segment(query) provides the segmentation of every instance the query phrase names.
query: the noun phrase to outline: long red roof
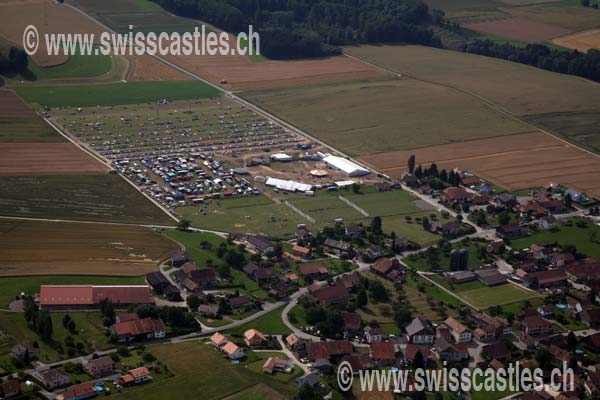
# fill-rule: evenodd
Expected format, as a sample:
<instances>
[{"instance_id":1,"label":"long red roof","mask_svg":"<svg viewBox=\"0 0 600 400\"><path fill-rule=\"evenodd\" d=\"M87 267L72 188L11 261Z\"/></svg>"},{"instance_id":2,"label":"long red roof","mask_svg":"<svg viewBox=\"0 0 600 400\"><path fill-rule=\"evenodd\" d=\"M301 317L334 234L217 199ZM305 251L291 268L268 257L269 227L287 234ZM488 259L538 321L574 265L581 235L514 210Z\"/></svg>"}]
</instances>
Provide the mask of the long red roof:
<instances>
[{"instance_id":1,"label":"long red roof","mask_svg":"<svg viewBox=\"0 0 600 400\"><path fill-rule=\"evenodd\" d=\"M73 285L42 285L40 289L40 305L44 306L59 305L91 305L98 304L101 300L106 298L111 300L115 304L154 304L154 299L150 294L150 290L147 285L113 286Z\"/></svg>"}]
</instances>

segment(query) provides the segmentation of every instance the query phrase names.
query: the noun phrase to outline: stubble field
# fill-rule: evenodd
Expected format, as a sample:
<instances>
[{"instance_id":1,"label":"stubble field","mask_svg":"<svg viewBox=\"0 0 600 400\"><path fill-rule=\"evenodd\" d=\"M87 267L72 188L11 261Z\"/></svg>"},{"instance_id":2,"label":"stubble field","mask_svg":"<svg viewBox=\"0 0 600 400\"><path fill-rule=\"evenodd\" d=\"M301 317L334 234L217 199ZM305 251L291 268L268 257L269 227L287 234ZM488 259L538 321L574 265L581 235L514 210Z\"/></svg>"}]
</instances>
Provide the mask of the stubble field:
<instances>
[{"instance_id":1,"label":"stubble field","mask_svg":"<svg viewBox=\"0 0 600 400\"><path fill-rule=\"evenodd\" d=\"M470 171L498 185L511 190L517 190L543 186L551 182L556 182L566 186L574 187L595 196L600 196L600 182L596 173L600 168L600 158L580 150L551 136L538 132L528 134L480 140L457 144L430 147L414 151L395 152L372 155L360 158L366 163L393 176L399 177L406 168L408 158L414 153L418 163L426 165L434 161L441 168L449 169L458 168Z\"/></svg>"},{"instance_id":2,"label":"stubble field","mask_svg":"<svg viewBox=\"0 0 600 400\"><path fill-rule=\"evenodd\" d=\"M71 223L0 219L0 246L3 250L0 255L0 276L53 275L93 275L116 276L139 276L158 269L158 264L180 248L175 242L148 228L118 225Z\"/></svg>"},{"instance_id":3,"label":"stubble field","mask_svg":"<svg viewBox=\"0 0 600 400\"><path fill-rule=\"evenodd\" d=\"M553 39L552 42L556 44L566 48L575 49L582 52L586 52L591 49L600 49L600 29L592 29L589 30Z\"/></svg>"},{"instance_id":4,"label":"stubble field","mask_svg":"<svg viewBox=\"0 0 600 400\"><path fill-rule=\"evenodd\" d=\"M245 93L245 98L306 131L333 146L352 155L361 155L396 150L404 150L489 137L517 134L532 130L528 126L502 114L473 98L449 88L411 79L404 78L385 81L317 86Z\"/></svg>"}]
</instances>

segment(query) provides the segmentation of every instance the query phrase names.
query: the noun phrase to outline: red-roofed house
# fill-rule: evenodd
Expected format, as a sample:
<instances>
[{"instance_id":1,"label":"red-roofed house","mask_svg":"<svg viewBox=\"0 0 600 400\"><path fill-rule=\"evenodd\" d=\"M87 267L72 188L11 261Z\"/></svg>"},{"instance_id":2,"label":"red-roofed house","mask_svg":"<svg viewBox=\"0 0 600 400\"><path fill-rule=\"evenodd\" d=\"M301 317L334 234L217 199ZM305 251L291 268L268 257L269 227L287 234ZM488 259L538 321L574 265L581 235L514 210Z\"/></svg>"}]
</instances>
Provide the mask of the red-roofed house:
<instances>
[{"instance_id":1,"label":"red-roofed house","mask_svg":"<svg viewBox=\"0 0 600 400\"><path fill-rule=\"evenodd\" d=\"M342 285L335 285L333 286L328 286L320 288L312 292L308 295L317 303L322 306L345 306L348 302L349 291Z\"/></svg>"},{"instance_id":2,"label":"red-roofed house","mask_svg":"<svg viewBox=\"0 0 600 400\"><path fill-rule=\"evenodd\" d=\"M80 400L92 397L97 395L97 392L94 386L91 382L85 382L74 386L56 397L56 400Z\"/></svg>"},{"instance_id":3,"label":"red-roofed house","mask_svg":"<svg viewBox=\"0 0 600 400\"><path fill-rule=\"evenodd\" d=\"M111 332L117 336L119 342L124 343L136 340L148 340L164 338L166 335L166 329L162 320L156 320L149 318L131 320L117 323L111 326Z\"/></svg>"},{"instance_id":4,"label":"red-roofed house","mask_svg":"<svg viewBox=\"0 0 600 400\"><path fill-rule=\"evenodd\" d=\"M448 204L462 203L470 201L471 195L464 188L458 187L451 187L444 190L440 196L442 201Z\"/></svg>"},{"instance_id":5,"label":"red-roofed house","mask_svg":"<svg viewBox=\"0 0 600 400\"><path fill-rule=\"evenodd\" d=\"M122 285L105 286L83 285L42 285L40 289L40 307L48 309L69 309L94 308L98 306L101 300L108 299L112 301L113 305L117 308L124 308L132 304L154 304L156 300L151 296L149 286L145 285Z\"/></svg>"},{"instance_id":6,"label":"red-roofed house","mask_svg":"<svg viewBox=\"0 0 600 400\"><path fill-rule=\"evenodd\" d=\"M140 367L128 371L127 373L119 377L118 382L121 386L129 386L139 384L147 381L152 379L148 368L144 367Z\"/></svg>"},{"instance_id":7,"label":"red-roofed house","mask_svg":"<svg viewBox=\"0 0 600 400\"><path fill-rule=\"evenodd\" d=\"M396 356L396 352L394 344L390 342L375 342L371 344L371 359L374 364L381 366L388 365L395 365L397 360Z\"/></svg>"}]
</instances>

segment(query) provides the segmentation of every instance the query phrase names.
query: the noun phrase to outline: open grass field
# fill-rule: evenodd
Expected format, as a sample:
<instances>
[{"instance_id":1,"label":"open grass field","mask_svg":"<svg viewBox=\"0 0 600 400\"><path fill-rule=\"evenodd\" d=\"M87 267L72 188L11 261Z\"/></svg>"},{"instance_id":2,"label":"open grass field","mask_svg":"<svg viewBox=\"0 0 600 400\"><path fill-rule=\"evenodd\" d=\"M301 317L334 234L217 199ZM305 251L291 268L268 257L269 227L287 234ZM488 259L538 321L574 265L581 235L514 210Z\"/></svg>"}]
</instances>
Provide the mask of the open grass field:
<instances>
[{"instance_id":1,"label":"open grass field","mask_svg":"<svg viewBox=\"0 0 600 400\"><path fill-rule=\"evenodd\" d=\"M511 247L519 250L529 247L533 244L543 245L548 244L557 243L561 245L575 245L578 251L592 258L600 258L600 227L589 222L585 228L578 227L574 224L570 226L559 225L556 231L544 231L535 233L528 237L516 240L511 243ZM578 219L573 219L574 223Z\"/></svg>"},{"instance_id":2,"label":"open grass field","mask_svg":"<svg viewBox=\"0 0 600 400\"><path fill-rule=\"evenodd\" d=\"M4 309L8 308L9 304L14 301L16 296L24 292L33 295L38 293L41 285L87 284L104 285L120 285L145 284L144 277L139 276L133 277L116 277L88 275L42 275L38 276L18 276L13 277L3 276L0 280L0 308ZM87 271L81 271L82 274Z\"/></svg>"},{"instance_id":3,"label":"open grass field","mask_svg":"<svg viewBox=\"0 0 600 400\"><path fill-rule=\"evenodd\" d=\"M283 306L253 321L227 331L230 333L241 335L248 329L256 329L267 335L286 335L290 333L290 329L283 323L281 316L283 310Z\"/></svg>"},{"instance_id":4,"label":"open grass field","mask_svg":"<svg viewBox=\"0 0 600 400\"><path fill-rule=\"evenodd\" d=\"M0 367L10 371L14 369L10 360L10 348L19 343L31 343L38 341L39 347L36 351L36 355L41 362L48 363L71 357L65 352L59 353L47 343L43 342L34 331L28 328L22 313L0 312ZM102 317L100 313L90 312L69 312L70 317L75 321L78 332L72 335L62 325L62 319L65 313L52 313L53 327L53 341L62 344L64 349L64 340L68 335L72 336L76 343L81 342L84 346L86 353L92 352L96 349L105 350L113 346L109 342L109 338L104 334L105 328L102 324Z\"/></svg>"},{"instance_id":5,"label":"open grass field","mask_svg":"<svg viewBox=\"0 0 600 400\"><path fill-rule=\"evenodd\" d=\"M0 130L0 142L4 143L8 142L23 143L39 142L44 143L63 142L67 141L40 117L16 95L13 91L5 89L0 89L0 125L3 127Z\"/></svg>"},{"instance_id":6,"label":"open grass field","mask_svg":"<svg viewBox=\"0 0 600 400\"><path fill-rule=\"evenodd\" d=\"M552 40L553 43L567 48L574 49L584 52L586 52L591 49L600 49L600 29L592 29L586 31L580 32L565 36L556 38Z\"/></svg>"},{"instance_id":7,"label":"open grass field","mask_svg":"<svg viewBox=\"0 0 600 400\"><path fill-rule=\"evenodd\" d=\"M212 202L204 208L189 206L177 208L177 213L190 220L193 226L206 229L229 232L263 233L275 237L283 238L292 236L295 232L297 224L306 224L310 222L283 204L268 204L249 206L243 203L226 204L238 199L230 199L222 202Z\"/></svg>"},{"instance_id":8,"label":"open grass field","mask_svg":"<svg viewBox=\"0 0 600 400\"><path fill-rule=\"evenodd\" d=\"M244 97L333 146L352 155L362 155L394 150L405 150L446 143L459 142L481 138L515 134L531 130L527 126L500 113L471 97L448 88L411 79L396 79L375 82L329 85L245 93Z\"/></svg>"},{"instance_id":9,"label":"open grass field","mask_svg":"<svg viewBox=\"0 0 600 400\"><path fill-rule=\"evenodd\" d=\"M591 110L587 111L566 113L554 113L531 115L524 117L527 121L547 131L560 136L569 141L600 155L600 110Z\"/></svg>"},{"instance_id":10,"label":"open grass field","mask_svg":"<svg viewBox=\"0 0 600 400\"><path fill-rule=\"evenodd\" d=\"M139 399L150 400L155 400L167 398L175 393L182 398L222 399L232 395L236 395L259 384L263 384L286 397L291 397L296 389L295 383L285 384L275 378L262 373L257 373L243 365L234 365L229 361L225 360L220 353L211 346L197 342L189 342L185 343L154 346L148 349L174 373L174 377L159 382L142 385L111 397L120 400L135 400ZM259 393L265 391L259 389Z\"/></svg>"},{"instance_id":11,"label":"open grass field","mask_svg":"<svg viewBox=\"0 0 600 400\"><path fill-rule=\"evenodd\" d=\"M108 172L110 168L81 150L72 143L0 143L0 153L3 155L0 159L0 175L18 175L67 174L71 173L86 174L103 173Z\"/></svg>"},{"instance_id":12,"label":"open grass field","mask_svg":"<svg viewBox=\"0 0 600 400\"><path fill-rule=\"evenodd\" d=\"M116 225L31 221L0 219L0 246L3 250L0 256L0 276L35 275L94 275L117 276L139 276L158 269L158 264L172 255L180 246L149 228Z\"/></svg>"},{"instance_id":13,"label":"open grass field","mask_svg":"<svg viewBox=\"0 0 600 400\"><path fill-rule=\"evenodd\" d=\"M113 174L88 174L83 175L21 176L8 176L0 177L0 207L4 216L65 219L106 222L173 225L174 221L166 214L120 177Z\"/></svg>"},{"instance_id":14,"label":"open grass field","mask_svg":"<svg viewBox=\"0 0 600 400\"><path fill-rule=\"evenodd\" d=\"M455 242L453 245L453 249L467 249L469 253L468 268L476 268L481 267L482 263L478 256L478 247L483 247L487 244L474 241L469 241L464 243L460 242ZM414 254L404 258L402 262L414 269L418 271L432 271L425 252L419 252L421 253ZM447 271L449 270L450 259L448 255L444 254L443 252L439 252L439 264L441 269Z\"/></svg>"},{"instance_id":15,"label":"open grass field","mask_svg":"<svg viewBox=\"0 0 600 400\"><path fill-rule=\"evenodd\" d=\"M515 303L521 303L527 300L541 299L543 297L538 294L509 283L491 287L486 286L478 281L469 282L458 284L453 284L441 276L431 276L430 278L439 284L447 288L471 304L481 309L486 309L497 304L503 306Z\"/></svg>"},{"instance_id":16,"label":"open grass field","mask_svg":"<svg viewBox=\"0 0 600 400\"><path fill-rule=\"evenodd\" d=\"M220 95L219 91L200 81L173 81L169 82L137 82L83 85L59 86L30 86L16 88L17 94L28 102L50 107L86 107L130 104L151 102L155 103L164 99L169 101L200 98L216 97Z\"/></svg>"},{"instance_id":17,"label":"open grass field","mask_svg":"<svg viewBox=\"0 0 600 400\"><path fill-rule=\"evenodd\" d=\"M600 185L596 172L600 166L600 158L580 150L549 135L535 132L527 134L498 138L486 139L459 144L436 146L415 151L393 152L362 157L363 162L393 176L398 177L406 170L406 160L414 153L418 163L425 165L434 162L441 168L449 170L455 168L471 171L495 184L511 191L536 187L542 187L550 182L557 182L568 187L574 187L595 196L600 196Z\"/></svg>"},{"instance_id":18,"label":"open grass field","mask_svg":"<svg viewBox=\"0 0 600 400\"><path fill-rule=\"evenodd\" d=\"M486 99L505 110L517 115L537 114L554 112L585 111L596 108L600 101L600 92L598 84L572 76L563 75L502 60L475 55L421 46L362 46L345 48L345 52L399 73L453 87Z\"/></svg>"}]
</instances>

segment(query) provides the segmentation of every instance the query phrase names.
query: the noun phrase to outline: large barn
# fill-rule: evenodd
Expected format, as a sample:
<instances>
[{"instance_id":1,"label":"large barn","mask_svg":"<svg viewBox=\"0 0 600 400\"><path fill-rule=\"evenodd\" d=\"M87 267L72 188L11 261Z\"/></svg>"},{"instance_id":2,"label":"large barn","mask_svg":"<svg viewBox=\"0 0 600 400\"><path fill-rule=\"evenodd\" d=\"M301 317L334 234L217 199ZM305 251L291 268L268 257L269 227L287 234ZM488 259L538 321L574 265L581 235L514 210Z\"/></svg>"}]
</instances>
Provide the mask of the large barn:
<instances>
[{"instance_id":1,"label":"large barn","mask_svg":"<svg viewBox=\"0 0 600 400\"><path fill-rule=\"evenodd\" d=\"M118 285L106 286L84 285L42 285L40 289L39 303L42 308L51 309L67 309L94 308L98 306L101 300L108 299L112 301L113 305L117 308L124 308L132 304L154 304L155 300L151 295L149 286L145 285Z\"/></svg>"},{"instance_id":2,"label":"large barn","mask_svg":"<svg viewBox=\"0 0 600 400\"><path fill-rule=\"evenodd\" d=\"M332 168L340 171L344 173L349 176L362 176L370 174L369 170L347 159L341 157L330 155L328 155L322 159L328 166Z\"/></svg>"}]
</instances>

